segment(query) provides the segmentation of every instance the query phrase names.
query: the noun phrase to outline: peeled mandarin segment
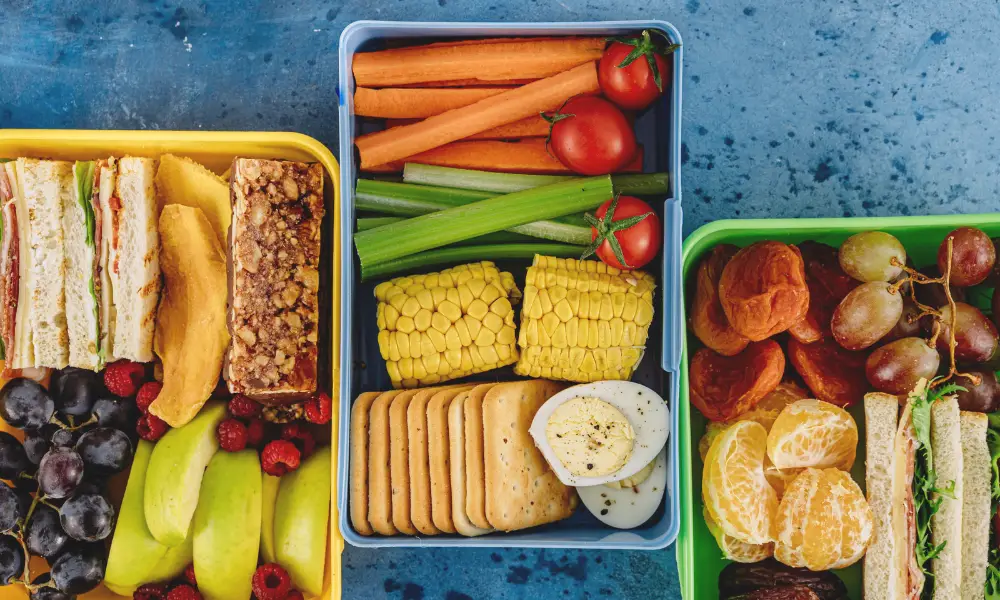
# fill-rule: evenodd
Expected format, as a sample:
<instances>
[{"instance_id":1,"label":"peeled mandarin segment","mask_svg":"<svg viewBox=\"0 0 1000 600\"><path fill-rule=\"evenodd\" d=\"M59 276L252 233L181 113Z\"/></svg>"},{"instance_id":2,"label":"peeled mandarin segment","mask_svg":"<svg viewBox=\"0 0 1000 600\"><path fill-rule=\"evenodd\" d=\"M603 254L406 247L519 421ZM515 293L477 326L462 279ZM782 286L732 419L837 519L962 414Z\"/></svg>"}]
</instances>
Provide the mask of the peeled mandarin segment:
<instances>
[{"instance_id":1,"label":"peeled mandarin segment","mask_svg":"<svg viewBox=\"0 0 1000 600\"><path fill-rule=\"evenodd\" d=\"M805 567L815 571L844 568L857 562L865 553L873 532L873 519L871 510L857 483L846 472L831 468L825 469L808 468L792 480L786 490L778 509L775 526L776 534L775 557L783 563L793 567Z\"/></svg>"},{"instance_id":2,"label":"peeled mandarin segment","mask_svg":"<svg viewBox=\"0 0 1000 600\"><path fill-rule=\"evenodd\" d=\"M702 485L703 501L712 518L726 535L751 544L763 544L773 540L774 520L778 506L777 494L764 475L764 461L766 454L766 430L758 423L750 421L741 421L729 427L712 442L705 460Z\"/></svg>"},{"instance_id":3,"label":"peeled mandarin segment","mask_svg":"<svg viewBox=\"0 0 1000 600\"><path fill-rule=\"evenodd\" d=\"M742 563L753 563L761 561L772 556L774 552L774 544L770 542L765 544L749 544L726 535L712 519L707 510L703 508L703 516L709 530L712 534L726 559Z\"/></svg>"},{"instance_id":4,"label":"peeled mandarin segment","mask_svg":"<svg viewBox=\"0 0 1000 600\"><path fill-rule=\"evenodd\" d=\"M845 409L820 400L809 399L797 401L785 407L774 422L767 437L767 454L774 466L780 469L791 469L808 467L819 468L829 467L850 470L854 463L858 441L858 430L854 419Z\"/></svg>"}]
</instances>

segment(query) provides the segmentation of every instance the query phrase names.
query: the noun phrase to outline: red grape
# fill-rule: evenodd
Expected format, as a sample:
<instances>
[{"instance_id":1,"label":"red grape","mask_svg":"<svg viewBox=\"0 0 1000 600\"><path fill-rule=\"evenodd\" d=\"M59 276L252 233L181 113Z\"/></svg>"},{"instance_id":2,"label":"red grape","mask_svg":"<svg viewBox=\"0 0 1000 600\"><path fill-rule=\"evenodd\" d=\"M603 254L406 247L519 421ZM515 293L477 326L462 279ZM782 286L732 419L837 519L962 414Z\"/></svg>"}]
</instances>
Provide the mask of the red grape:
<instances>
[{"instance_id":1,"label":"red grape","mask_svg":"<svg viewBox=\"0 0 1000 600\"><path fill-rule=\"evenodd\" d=\"M880 391L896 395L909 393L920 379L931 379L937 372L940 365L940 356L936 350L928 345L926 341L918 337L907 337L882 346L871 353L866 362L866 376L874 388Z\"/></svg>"},{"instance_id":2,"label":"red grape","mask_svg":"<svg viewBox=\"0 0 1000 600\"><path fill-rule=\"evenodd\" d=\"M994 266L996 259L996 250L992 241L982 230L972 227L961 227L951 232L940 245L937 257L937 264L940 271L945 273L948 260L947 247L947 240L952 239L952 267L950 281L953 286L966 287L979 284L989 276Z\"/></svg>"},{"instance_id":3,"label":"red grape","mask_svg":"<svg viewBox=\"0 0 1000 600\"><path fill-rule=\"evenodd\" d=\"M840 345L849 350L860 350L871 346L892 330L900 318L903 308L903 300L900 294L889 289L891 284L881 281L872 281L861 285L850 292L840 303L834 312L831 324L832 335Z\"/></svg>"},{"instance_id":4,"label":"red grape","mask_svg":"<svg viewBox=\"0 0 1000 600\"><path fill-rule=\"evenodd\" d=\"M988 361L996 352L998 345L998 330L990 320L986 318L980 310L968 304L959 302L956 305L956 348L955 352L956 360L965 363L980 363ZM945 306L940 309L941 316L940 320L941 328L937 341L937 346L940 351L947 353L949 349L949 339L952 313L949 306Z\"/></svg>"}]
</instances>

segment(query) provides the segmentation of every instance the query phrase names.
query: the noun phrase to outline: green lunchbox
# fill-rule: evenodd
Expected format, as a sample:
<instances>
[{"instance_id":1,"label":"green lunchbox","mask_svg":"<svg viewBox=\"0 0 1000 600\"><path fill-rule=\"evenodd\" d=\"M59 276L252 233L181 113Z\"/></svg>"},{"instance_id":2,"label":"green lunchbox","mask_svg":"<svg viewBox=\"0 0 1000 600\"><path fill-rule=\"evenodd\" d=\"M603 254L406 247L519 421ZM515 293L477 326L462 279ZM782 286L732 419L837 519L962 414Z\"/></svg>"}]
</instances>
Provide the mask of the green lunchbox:
<instances>
[{"instance_id":1,"label":"green lunchbox","mask_svg":"<svg viewBox=\"0 0 1000 600\"><path fill-rule=\"evenodd\" d=\"M906 248L908 257L919 267L934 263L940 243L951 230L961 226L976 226L992 237L1000 235L1000 214L869 218L726 220L713 222L698 229L685 240L683 246L682 271L686 289L693 289L692 279L700 258L718 244L727 243L743 247L757 241L770 240L794 243L810 240L837 246L848 237L861 231L880 230L896 236ZM718 576L727 562L703 519L701 491L702 465L698 451L698 443L705 430L707 420L690 406L688 382L688 344L682 353L679 401L676 406L679 413L678 435L680 458L680 528L676 552L682 597L686 600L713 600L718 598ZM860 442L852 475L864 490L864 420L862 407L856 404L850 410L858 425ZM835 572L845 581L851 598L861 600L861 561L851 567Z\"/></svg>"}]
</instances>

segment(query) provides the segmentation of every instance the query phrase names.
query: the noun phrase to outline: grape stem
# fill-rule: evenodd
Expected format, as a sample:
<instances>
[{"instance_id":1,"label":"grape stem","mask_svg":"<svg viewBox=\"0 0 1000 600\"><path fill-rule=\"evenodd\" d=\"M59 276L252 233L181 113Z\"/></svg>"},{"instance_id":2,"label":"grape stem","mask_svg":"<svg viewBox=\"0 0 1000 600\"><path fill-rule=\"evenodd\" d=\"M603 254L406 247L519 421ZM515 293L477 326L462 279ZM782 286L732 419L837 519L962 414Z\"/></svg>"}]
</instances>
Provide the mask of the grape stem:
<instances>
[{"instance_id":1,"label":"grape stem","mask_svg":"<svg viewBox=\"0 0 1000 600\"><path fill-rule=\"evenodd\" d=\"M27 526L35 510L39 504L44 504L50 506L46 501L45 495L40 493L36 493L28 510L22 525L15 536L21 547L24 555L24 565L21 579L18 583L22 584L29 592L43 586L31 584L30 564L31 556L27 548L25 539L25 534Z\"/></svg>"},{"instance_id":2,"label":"grape stem","mask_svg":"<svg viewBox=\"0 0 1000 600\"><path fill-rule=\"evenodd\" d=\"M952 294L950 286L950 279L952 267L953 247L953 239L949 236L946 240L948 258L944 272L940 277L931 278L902 263L895 257L890 258L891 264L901 268L907 275L890 286L890 291L894 293L907 283L910 283L910 298L920 312L917 316L909 315L908 320L912 323L926 316L931 316L934 320L931 338L927 341L930 347L935 347L941 330L942 311L920 303L916 297L915 284L927 285L940 284L945 292L950 312L950 323L948 334L949 357L950 361L948 374L936 380L933 385L938 386L943 384L953 377L964 377L970 380L973 385L977 385L982 381L978 375L958 371L955 354L957 343L956 335L957 323L957 306Z\"/></svg>"}]
</instances>

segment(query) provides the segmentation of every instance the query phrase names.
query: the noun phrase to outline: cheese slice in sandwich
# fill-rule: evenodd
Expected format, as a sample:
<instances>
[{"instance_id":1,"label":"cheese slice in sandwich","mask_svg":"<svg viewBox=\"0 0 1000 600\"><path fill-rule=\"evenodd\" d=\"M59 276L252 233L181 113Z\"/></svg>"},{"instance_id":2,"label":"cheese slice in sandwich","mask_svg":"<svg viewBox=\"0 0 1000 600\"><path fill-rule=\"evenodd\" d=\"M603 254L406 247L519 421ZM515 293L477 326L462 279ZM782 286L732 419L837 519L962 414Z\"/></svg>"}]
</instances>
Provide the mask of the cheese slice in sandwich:
<instances>
[{"instance_id":1,"label":"cheese slice in sandwich","mask_svg":"<svg viewBox=\"0 0 1000 600\"><path fill-rule=\"evenodd\" d=\"M17 191L15 199L20 241L20 270L18 314L18 324L32 328L30 342L33 348L33 360L29 365L25 352L11 368L45 367L62 369L67 366L69 345L65 307L65 259L63 225L64 206L73 201L73 163L19 158L15 165Z\"/></svg>"},{"instance_id":2,"label":"cheese slice in sandwich","mask_svg":"<svg viewBox=\"0 0 1000 600\"><path fill-rule=\"evenodd\" d=\"M102 295L101 302L107 335L111 342L106 347L107 360L126 359L141 362L153 361L152 345L156 310L160 288L159 243L157 228L157 209L154 184L155 160L146 158L126 157L118 160L101 161L100 188L99 196L103 232L102 263L110 293Z\"/></svg>"},{"instance_id":3,"label":"cheese slice in sandwich","mask_svg":"<svg viewBox=\"0 0 1000 600\"><path fill-rule=\"evenodd\" d=\"M74 167L73 201L65 207L63 218L66 264L65 275L66 316L69 339L69 366L98 371L103 367L103 354L101 350L99 296L100 292L99 265L100 229L98 220L99 212L94 210L95 162L77 162Z\"/></svg>"}]
</instances>

